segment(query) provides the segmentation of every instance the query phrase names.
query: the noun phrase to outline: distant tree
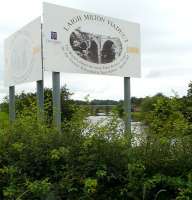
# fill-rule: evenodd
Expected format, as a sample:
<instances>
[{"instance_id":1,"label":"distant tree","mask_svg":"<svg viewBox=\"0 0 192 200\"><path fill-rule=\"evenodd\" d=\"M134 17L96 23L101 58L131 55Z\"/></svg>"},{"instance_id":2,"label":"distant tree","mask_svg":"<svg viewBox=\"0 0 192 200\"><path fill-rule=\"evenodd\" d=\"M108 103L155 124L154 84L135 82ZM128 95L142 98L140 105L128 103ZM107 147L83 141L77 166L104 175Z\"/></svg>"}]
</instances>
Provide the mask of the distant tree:
<instances>
[{"instance_id":1,"label":"distant tree","mask_svg":"<svg viewBox=\"0 0 192 200\"><path fill-rule=\"evenodd\" d=\"M145 97L141 104L141 111L144 112L149 112L153 110L154 110L154 103L156 102L156 98L152 97L147 97L149 96Z\"/></svg>"},{"instance_id":2,"label":"distant tree","mask_svg":"<svg viewBox=\"0 0 192 200\"><path fill-rule=\"evenodd\" d=\"M132 109L133 113L135 111L140 111L141 104L143 100L143 98L132 97L131 99Z\"/></svg>"},{"instance_id":3,"label":"distant tree","mask_svg":"<svg viewBox=\"0 0 192 200\"><path fill-rule=\"evenodd\" d=\"M71 100L71 97L72 93L70 93L68 89L67 89L66 86L62 87L60 93L61 91L61 119L62 121L66 120L70 120L71 119L74 112L76 111L77 107L77 106L73 100ZM44 92L45 100L45 112L48 114L46 115L50 118L47 120L52 121L53 106L52 97L52 89L50 89L46 88Z\"/></svg>"},{"instance_id":4,"label":"distant tree","mask_svg":"<svg viewBox=\"0 0 192 200\"><path fill-rule=\"evenodd\" d=\"M118 103L118 101L112 100L99 100L95 99L91 101L90 104L91 105L117 105Z\"/></svg>"},{"instance_id":5,"label":"distant tree","mask_svg":"<svg viewBox=\"0 0 192 200\"><path fill-rule=\"evenodd\" d=\"M181 106L182 106L180 101L181 100L176 97L166 98L168 97L157 97L155 98L156 102L153 104L154 108L153 106L154 109L147 113L144 113L144 120L148 127L150 131L150 132L155 134L157 133L162 136L171 137L175 138L174 137L178 136L179 137L190 132L191 130L185 117L181 111Z\"/></svg>"},{"instance_id":6,"label":"distant tree","mask_svg":"<svg viewBox=\"0 0 192 200\"><path fill-rule=\"evenodd\" d=\"M154 110L155 106L155 103L156 105L158 99L161 98L167 99L168 98L161 93L157 93L157 94L151 97L148 96L143 99L142 100L140 107L141 107L141 111L144 112L149 112Z\"/></svg>"},{"instance_id":7,"label":"distant tree","mask_svg":"<svg viewBox=\"0 0 192 200\"><path fill-rule=\"evenodd\" d=\"M160 92L155 95L153 96L158 97L164 97L166 96L162 93Z\"/></svg>"},{"instance_id":8,"label":"distant tree","mask_svg":"<svg viewBox=\"0 0 192 200\"><path fill-rule=\"evenodd\" d=\"M181 102L182 106L181 111L184 115L187 120L191 123L192 123L192 81L191 81L188 86L187 94L188 95L181 98Z\"/></svg>"},{"instance_id":9,"label":"distant tree","mask_svg":"<svg viewBox=\"0 0 192 200\"><path fill-rule=\"evenodd\" d=\"M192 99L192 81L188 84L187 97L191 97Z\"/></svg>"}]
</instances>

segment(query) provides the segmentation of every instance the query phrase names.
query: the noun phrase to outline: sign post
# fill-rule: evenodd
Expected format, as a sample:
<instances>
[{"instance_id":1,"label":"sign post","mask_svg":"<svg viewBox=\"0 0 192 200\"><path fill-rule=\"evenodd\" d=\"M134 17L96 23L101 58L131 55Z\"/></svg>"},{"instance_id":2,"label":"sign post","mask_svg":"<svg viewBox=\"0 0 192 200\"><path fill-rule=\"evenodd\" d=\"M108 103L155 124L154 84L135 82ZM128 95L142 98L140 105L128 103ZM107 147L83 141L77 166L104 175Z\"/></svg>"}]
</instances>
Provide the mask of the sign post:
<instances>
[{"instance_id":1,"label":"sign post","mask_svg":"<svg viewBox=\"0 0 192 200\"><path fill-rule=\"evenodd\" d=\"M37 81L37 103L40 112L43 112L44 96L43 90L44 85L43 80L43 74L44 70L52 72L53 90L53 123L59 130L61 127L61 110L60 87L60 72L71 73L106 75L119 76L124 77L124 93L125 103L124 107L126 115L125 120L125 128L131 130L131 109L130 86L130 77L140 77L140 26L139 24L84 11L63 7L48 3L44 3L43 8L43 26L41 23L41 17L39 17L28 24L5 40L5 85L9 86L10 98L10 119L14 120L15 116L14 94L15 90L14 86L21 83Z\"/></svg>"},{"instance_id":2,"label":"sign post","mask_svg":"<svg viewBox=\"0 0 192 200\"><path fill-rule=\"evenodd\" d=\"M60 126L61 120L60 112L59 85L59 72L89 74L106 75L119 76L124 77L124 96L125 104L124 102L125 118L125 129L130 132L131 130L131 108L130 85L130 77L140 77L140 28L139 24L122 20L84 11L60 6L48 3L44 3L43 8L43 22L44 20L43 29L44 36L43 45L45 57L44 63L46 71L51 71L53 74L53 89L54 123L58 126Z\"/></svg>"},{"instance_id":3,"label":"sign post","mask_svg":"<svg viewBox=\"0 0 192 200\"><path fill-rule=\"evenodd\" d=\"M41 51L42 47L41 40L41 17L39 17L34 20L22 28L18 31L14 33L6 39L4 44L5 48L4 47L5 59L5 78L4 82L6 86L9 86L9 117L10 121L14 120L16 115L15 112L15 85L24 83L29 82L37 81L37 103L41 111L43 108L43 92L42 69L42 61L41 56L42 58Z\"/></svg>"},{"instance_id":4,"label":"sign post","mask_svg":"<svg viewBox=\"0 0 192 200\"><path fill-rule=\"evenodd\" d=\"M43 117L44 105L44 87L43 80L40 80L36 82L37 86L37 101L38 113L38 117L41 118Z\"/></svg>"},{"instance_id":5,"label":"sign post","mask_svg":"<svg viewBox=\"0 0 192 200\"><path fill-rule=\"evenodd\" d=\"M124 109L125 117L124 115L125 127L125 131L127 131L131 132L131 96L130 81L130 77L124 77Z\"/></svg>"},{"instance_id":6,"label":"sign post","mask_svg":"<svg viewBox=\"0 0 192 200\"><path fill-rule=\"evenodd\" d=\"M37 99L38 113L38 117L42 118L41 119L43 118L44 106L44 79L43 58L43 34L42 32L43 24L41 24L41 62L42 66L41 64L42 72L42 80L39 80L36 82L37 86Z\"/></svg>"},{"instance_id":7,"label":"sign post","mask_svg":"<svg viewBox=\"0 0 192 200\"><path fill-rule=\"evenodd\" d=\"M15 86L10 86L9 89L9 118L10 122L13 122L14 121L16 116L15 113Z\"/></svg>"},{"instance_id":8,"label":"sign post","mask_svg":"<svg viewBox=\"0 0 192 200\"><path fill-rule=\"evenodd\" d=\"M53 121L54 124L60 131L61 127L61 107L60 86L60 73L58 72L52 72L52 77L53 93Z\"/></svg>"}]
</instances>

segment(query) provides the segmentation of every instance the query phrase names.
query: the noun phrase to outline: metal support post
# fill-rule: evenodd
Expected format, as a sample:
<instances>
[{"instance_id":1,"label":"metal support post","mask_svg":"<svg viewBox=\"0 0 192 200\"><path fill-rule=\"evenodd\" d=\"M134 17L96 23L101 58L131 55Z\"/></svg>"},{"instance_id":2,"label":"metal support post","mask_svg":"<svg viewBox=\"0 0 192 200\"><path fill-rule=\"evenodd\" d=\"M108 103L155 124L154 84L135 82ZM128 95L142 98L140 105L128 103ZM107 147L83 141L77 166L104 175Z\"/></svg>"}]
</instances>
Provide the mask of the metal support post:
<instances>
[{"instance_id":1,"label":"metal support post","mask_svg":"<svg viewBox=\"0 0 192 200\"><path fill-rule=\"evenodd\" d=\"M9 118L10 122L13 122L14 121L16 117L15 110L15 86L10 86L9 89Z\"/></svg>"},{"instance_id":2,"label":"metal support post","mask_svg":"<svg viewBox=\"0 0 192 200\"><path fill-rule=\"evenodd\" d=\"M41 119L43 118L44 106L44 87L43 80L40 80L36 82L37 86L37 103L38 113L38 117L42 118Z\"/></svg>"},{"instance_id":3,"label":"metal support post","mask_svg":"<svg viewBox=\"0 0 192 200\"><path fill-rule=\"evenodd\" d=\"M124 104L125 120L124 118L125 122L125 129L126 131L130 131L131 133L131 93L130 89L131 91L130 84L130 77L124 77Z\"/></svg>"},{"instance_id":4,"label":"metal support post","mask_svg":"<svg viewBox=\"0 0 192 200\"><path fill-rule=\"evenodd\" d=\"M60 73L58 72L52 72L52 76L53 92L53 122L56 127L60 130L61 128L61 107L60 86Z\"/></svg>"}]
</instances>

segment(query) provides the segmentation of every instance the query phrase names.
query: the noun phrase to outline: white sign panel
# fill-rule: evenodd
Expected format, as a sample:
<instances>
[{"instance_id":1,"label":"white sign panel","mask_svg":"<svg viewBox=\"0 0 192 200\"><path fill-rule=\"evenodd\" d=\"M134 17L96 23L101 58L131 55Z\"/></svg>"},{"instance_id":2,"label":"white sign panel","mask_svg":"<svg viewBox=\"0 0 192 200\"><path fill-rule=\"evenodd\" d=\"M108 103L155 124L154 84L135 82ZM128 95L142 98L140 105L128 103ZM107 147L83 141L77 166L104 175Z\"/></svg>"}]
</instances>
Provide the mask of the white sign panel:
<instances>
[{"instance_id":1,"label":"white sign panel","mask_svg":"<svg viewBox=\"0 0 192 200\"><path fill-rule=\"evenodd\" d=\"M45 70L50 71L76 73L96 74L109 75L113 75L127 77L140 77L140 27L138 24L129 22L100 15L63 7L47 3L44 3L43 10L44 26L43 30L44 36L44 58Z\"/></svg>"},{"instance_id":2,"label":"white sign panel","mask_svg":"<svg viewBox=\"0 0 192 200\"><path fill-rule=\"evenodd\" d=\"M41 50L41 17L39 17L15 33L5 40L5 46L4 50L5 56L5 85L9 86L13 86L17 84L28 82L36 81L38 80L42 80L42 73Z\"/></svg>"}]
</instances>

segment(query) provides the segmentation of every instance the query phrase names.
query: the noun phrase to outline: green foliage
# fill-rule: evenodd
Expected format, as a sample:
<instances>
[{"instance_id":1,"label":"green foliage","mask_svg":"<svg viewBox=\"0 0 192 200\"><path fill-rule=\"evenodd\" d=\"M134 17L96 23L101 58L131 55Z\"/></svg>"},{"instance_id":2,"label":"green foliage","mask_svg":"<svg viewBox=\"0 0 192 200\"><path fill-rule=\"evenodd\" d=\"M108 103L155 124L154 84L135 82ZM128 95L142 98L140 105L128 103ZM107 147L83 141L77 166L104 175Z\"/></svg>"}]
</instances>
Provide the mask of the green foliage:
<instances>
[{"instance_id":1,"label":"green foliage","mask_svg":"<svg viewBox=\"0 0 192 200\"><path fill-rule=\"evenodd\" d=\"M73 100L70 99L72 94L73 93L70 93L68 89L65 86L61 88L61 113L62 113L61 117L62 121L69 120L73 117L72 116L78 108ZM27 93L22 92L22 93L15 96L16 102L16 111L17 115L21 115L23 113L27 110L32 112L36 106L36 101L37 103L36 97L36 93ZM45 103L44 104L45 108L45 112L47 116L47 121L50 125L52 122L53 105L52 100L52 89L46 88L44 90L44 99ZM3 102L0 106L1 106L2 113L0 113L0 120L3 116L3 118L7 118L8 110L8 99L6 96Z\"/></svg>"},{"instance_id":2,"label":"green foliage","mask_svg":"<svg viewBox=\"0 0 192 200\"><path fill-rule=\"evenodd\" d=\"M119 126L119 119L115 111L110 119L105 123L100 123L93 125L86 120L87 111L81 108L77 108L70 100L68 94L61 97L69 102L68 113L63 119L62 129L61 132L52 126L50 122L50 116L52 112L51 89L46 95L46 108L47 120L38 120L36 116L37 110L32 96L23 104L18 104L23 112L19 112L17 120L12 124L3 126L0 130L0 199L13 200L93 200L127 200L168 200L173 199L177 200L192 199L192 173L191 169L192 163L192 130L190 122L182 111L183 105L183 101L177 97L169 98L159 94L146 100L140 112L137 117L143 120L144 130L139 135L139 142L135 143L135 133L132 135L123 131ZM30 110L26 105L30 102ZM20 101L24 101L22 97Z\"/></svg>"},{"instance_id":3,"label":"green foliage","mask_svg":"<svg viewBox=\"0 0 192 200\"><path fill-rule=\"evenodd\" d=\"M6 126L8 125L8 113L4 112L0 112L0 129L1 129Z\"/></svg>"},{"instance_id":4,"label":"green foliage","mask_svg":"<svg viewBox=\"0 0 192 200\"><path fill-rule=\"evenodd\" d=\"M96 179L89 178L85 179L85 189L88 194L95 193L96 192L96 188L98 183L97 184L97 179Z\"/></svg>"},{"instance_id":5,"label":"green foliage","mask_svg":"<svg viewBox=\"0 0 192 200\"><path fill-rule=\"evenodd\" d=\"M180 130L182 126L178 124L179 128L171 128L168 135L163 134L159 137L156 136L162 133L161 128L157 134L145 134L141 143L137 146L130 147L130 137L118 128L118 121L115 115L108 121L106 125L99 124L91 125L85 120L86 114L81 108L72 117L70 121L66 121L63 125L62 132L59 132L51 126L38 121L34 112L25 111L17 120L15 123L4 129L0 133L0 199L13 200L55 199L60 200L65 199L74 200L78 199L87 200L96 199L100 200L107 199L130 199L134 200L141 199L147 200L156 199L190 199L192 191L191 183L192 147L192 138L190 134L184 134L186 128L183 129L183 138L174 132ZM159 127L164 122L172 120L172 115L180 116L175 114L177 105L176 100L172 98L171 103L164 99L160 99L155 106L152 122L153 123L159 119ZM171 140L173 139L170 135L174 135L174 141ZM183 119L179 117L177 118L182 121Z\"/></svg>"},{"instance_id":6,"label":"green foliage","mask_svg":"<svg viewBox=\"0 0 192 200\"><path fill-rule=\"evenodd\" d=\"M187 120L191 123L192 123L192 82L190 82L188 86L187 96L185 96L180 99L181 103L182 106L180 111L181 111Z\"/></svg>"},{"instance_id":7,"label":"green foliage","mask_svg":"<svg viewBox=\"0 0 192 200\"><path fill-rule=\"evenodd\" d=\"M141 122L143 118L142 117L142 113L140 112L132 112L131 115L133 121L137 122Z\"/></svg>"},{"instance_id":8,"label":"green foliage","mask_svg":"<svg viewBox=\"0 0 192 200\"><path fill-rule=\"evenodd\" d=\"M141 111L144 113L150 112L154 110L155 106L156 103L159 98L162 99L160 98L165 99L169 99L163 95L164 94L159 93L157 94L156 95L152 97L148 97L148 96L143 99L142 100L140 106Z\"/></svg>"},{"instance_id":9,"label":"green foliage","mask_svg":"<svg viewBox=\"0 0 192 200\"><path fill-rule=\"evenodd\" d=\"M45 199L51 196L55 199L94 199L98 197L100 193L105 190L105 184L108 185L110 192L113 190L113 185L115 180L119 180L118 173L122 166L126 167L125 158L124 159L126 146L121 146L122 140L113 130L116 125L111 121L109 122L111 127L106 127L88 126L85 120L85 116L84 112L80 110L73 116L71 121L65 122L62 134L48 125L38 122L35 113L26 110L23 114L21 114L14 124L3 130L0 134L0 197L7 199ZM106 192L101 199L106 198L110 193ZM116 183L115 187L119 187ZM118 188L116 192L118 196ZM113 184L110 186L111 181Z\"/></svg>"},{"instance_id":10,"label":"green foliage","mask_svg":"<svg viewBox=\"0 0 192 200\"><path fill-rule=\"evenodd\" d=\"M148 126L148 131L153 134L158 134L160 137L165 136L174 139L174 137L182 137L186 134L189 134L191 130L191 127L188 122L185 118L183 114L179 111L181 107L180 101L179 101L177 97L168 98L166 97L156 97L156 101L153 105L154 107L152 111L142 114L145 116L144 121Z\"/></svg>"}]
</instances>

